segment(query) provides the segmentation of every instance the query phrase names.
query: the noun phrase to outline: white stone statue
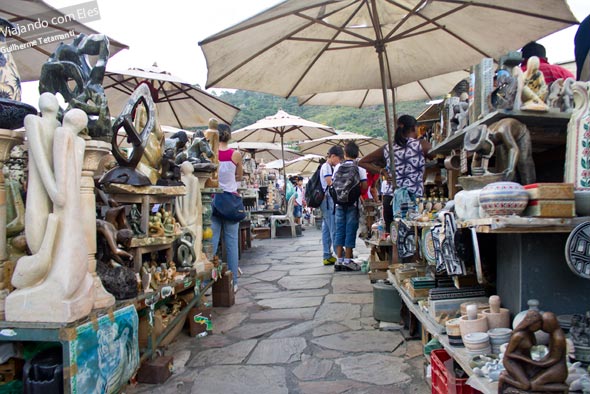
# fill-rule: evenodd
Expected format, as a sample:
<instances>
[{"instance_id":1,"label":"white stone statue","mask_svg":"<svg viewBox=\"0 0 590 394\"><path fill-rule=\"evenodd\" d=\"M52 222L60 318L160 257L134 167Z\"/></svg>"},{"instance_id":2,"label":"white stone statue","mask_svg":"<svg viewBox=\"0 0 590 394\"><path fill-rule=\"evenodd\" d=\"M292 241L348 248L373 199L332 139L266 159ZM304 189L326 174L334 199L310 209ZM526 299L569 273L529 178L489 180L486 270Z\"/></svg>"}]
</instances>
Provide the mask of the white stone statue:
<instances>
[{"instance_id":1,"label":"white stone statue","mask_svg":"<svg viewBox=\"0 0 590 394\"><path fill-rule=\"evenodd\" d=\"M80 183L85 146L85 141L77 135L86 127L88 119L86 113L78 109L72 109L65 114L63 126L52 129L35 116L29 115L25 121L26 132L29 139L30 162L41 177L44 188L34 189L35 195L29 187L27 199L26 224L30 231L31 215L45 215L46 220L45 231L40 245L32 256L25 256L18 260L13 276L12 283L17 289L6 298L6 321L53 322L71 322L87 316L91 310L94 302L94 290L92 277L88 271L88 247L83 223L80 214ZM40 100L40 106L43 111L44 103L53 101L44 94ZM40 135L48 132L54 135L52 143ZM47 195L52 203L47 214L38 210L47 208ZM36 269L38 265L47 265L47 270ZM53 160L49 160L49 152L53 153ZM26 234L28 240L29 230Z\"/></svg>"},{"instance_id":2,"label":"white stone statue","mask_svg":"<svg viewBox=\"0 0 590 394\"><path fill-rule=\"evenodd\" d=\"M190 230L193 234L195 238L194 245L196 260L195 265L208 261L202 250L202 239L203 235L202 204L200 187L198 178L193 175L194 167L190 162L186 161L181 164L181 180L186 188L186 194L176 198L176 216L181 226ZM199 268L204 269L204 266Z\"/></svg>"}]
</instances>

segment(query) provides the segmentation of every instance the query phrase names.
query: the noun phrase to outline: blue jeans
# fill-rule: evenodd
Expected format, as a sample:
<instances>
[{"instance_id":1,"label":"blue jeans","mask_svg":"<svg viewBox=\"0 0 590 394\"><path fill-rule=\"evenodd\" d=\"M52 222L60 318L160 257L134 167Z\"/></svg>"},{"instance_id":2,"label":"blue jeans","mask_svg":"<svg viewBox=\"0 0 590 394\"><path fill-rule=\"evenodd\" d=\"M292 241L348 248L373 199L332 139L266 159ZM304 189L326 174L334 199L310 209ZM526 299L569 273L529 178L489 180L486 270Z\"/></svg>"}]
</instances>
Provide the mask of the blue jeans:
<instances>
[{"instance_id":1,"label":"blue jeans","mask_svg":"<svg viewBox=\"0 0 590 394\"><path fill-rule=\"evenodd\" d=\"M335 246L343 246L347 248L355 248L355 244L359 222L359 213L358 209L355 205L351 206L341 206L336 206L335 223L336 228L335 237Z\"/></svg>"},{"instance_id":2,"label":"blue jeans","mask_svg":"<svg viewBox=\"0 0 590 394\"><path fill-rule=\"evenodd\" d=\"M227 261L228 269L230 269L233 275L233 281L236 285L238 281L238 267L239 253L238 244L239 222L233 222L222 219L212 215L211 217L213 236L212 240L213 244L213 254L216 254L217 252L222 230L224 235L224 246L226 250Z\"/></svg>"},{"instance_id":3,"label":"blue jeans","mask_svg":"<svg viewBox=\"0 0 590 394\"><path fill-rule=\"evenodd\" d=\"M294 205L293 216L297 218L303 217L302 216L302 206L298 205L296 205L295 207Z\"/></svg>"},{"instance_id":4,"label":"blue jeans","mask_svg":"<svg viewBox=\"0 0 590 394\"><path fill-rule=\"evenodd\" d=\"M324 259L330 258L332 255L332 250L331 252L332 245L335 245L335 218L333 208L334 210L333 202L330 196L326 194L326 196L322 202L320 206L322 214L322 234L323 256Z\"/></svg>"}]
</instances>

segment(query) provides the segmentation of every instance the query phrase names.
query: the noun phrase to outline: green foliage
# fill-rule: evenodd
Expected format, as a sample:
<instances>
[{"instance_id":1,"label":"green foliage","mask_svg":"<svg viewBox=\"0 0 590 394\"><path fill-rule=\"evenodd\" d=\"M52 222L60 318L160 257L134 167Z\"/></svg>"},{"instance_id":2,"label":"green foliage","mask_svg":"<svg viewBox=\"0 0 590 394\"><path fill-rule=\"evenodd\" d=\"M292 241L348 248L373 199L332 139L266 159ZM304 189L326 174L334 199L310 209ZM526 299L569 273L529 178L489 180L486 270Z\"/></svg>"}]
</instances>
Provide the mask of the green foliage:
<instances>
[{"instance_id":1,"label":"green foliage","mask_svg":"<svg viewBox=\"0 0 590 394\"><path fill-rule=\"evenodd\" d=\"M234 92L225 91L218 95L220 99L241 109L232 123L232 130L236 130L251 124L264 117L273 115L281 109L292 115L300 116L308 120L331 126L337 130L346 131L377 137L386 138L385 114L383 105L359 109L348 107L322 106L299 106L296 98L286 99L268 94L238 90ZM428 105L422 101L409 102L399 103L396 108L398 116L406 113L417 117Z\"/></svg>"}]
</instances>

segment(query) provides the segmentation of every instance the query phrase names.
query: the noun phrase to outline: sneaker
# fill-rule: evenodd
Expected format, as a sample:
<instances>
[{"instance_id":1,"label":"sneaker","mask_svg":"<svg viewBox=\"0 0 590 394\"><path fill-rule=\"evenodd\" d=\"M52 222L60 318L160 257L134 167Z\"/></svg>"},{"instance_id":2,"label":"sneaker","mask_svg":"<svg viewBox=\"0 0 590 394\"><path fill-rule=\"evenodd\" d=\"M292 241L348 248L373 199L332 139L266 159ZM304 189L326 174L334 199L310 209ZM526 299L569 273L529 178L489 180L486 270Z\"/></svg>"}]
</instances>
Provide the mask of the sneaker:
<instances>
[{"instance_id":1,"label":"sneaker","mask_svg":"<svg viewBox=\"0 0 590 394\"><path fill-rule=\"evenodd\" d=\"M237 294L238 289L238 285L236 284L235 284L233 289L235 294L236 292Z\"/></svg>"},{"instance_id":2,"label":"sneaker","mask_svg":"<svg viewBox=\"0 0 590 394\"><path fill-rule=\"evenodd\" d=\"M348 260L350 261L345 261L342 263L341 270L346 271L360 271L361 267L355 262L352 260Z\"/></svg>"},{"instance_id":3,"label":"sneaker","mask_svg":"<svg viewBox=\"0 0 590 394\"><path fill-rule=\"evenodd\" d=\"M338 261L334 263L334 271L342 271L343 269L343 263Z\"/></svg>"},{"instance_id":4,"label":"sneaker","mask_svg":"<svg viewBox=\"0 0 590 394\"><path fill-rule=\"evenodd\" d=\"M332 256L328 258L326 258L323 260L323 264L327 266L328 265L333 265L336 261L337 260L336 257Z\"/></svg>"}]
</instances>

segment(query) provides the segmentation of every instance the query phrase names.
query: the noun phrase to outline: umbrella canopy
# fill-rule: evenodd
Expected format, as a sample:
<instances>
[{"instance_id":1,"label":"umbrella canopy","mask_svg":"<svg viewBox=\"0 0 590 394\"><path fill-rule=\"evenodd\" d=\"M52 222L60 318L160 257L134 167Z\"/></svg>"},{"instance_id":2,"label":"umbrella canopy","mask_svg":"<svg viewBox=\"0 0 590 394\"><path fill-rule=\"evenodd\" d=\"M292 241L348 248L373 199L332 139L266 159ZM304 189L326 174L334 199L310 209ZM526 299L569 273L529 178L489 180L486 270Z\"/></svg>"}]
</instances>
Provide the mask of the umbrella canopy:
<instances>
[{"instance_id":1,"label":"umbrella canopy","mask_svg":"<svg viewBox=\"0 0 590 394\"><path fill-rule=\"evenodd\" d=\"M303 156L290 161L284 162L280 159L266 164L266 168L274 168L276 169L283 168L290 173L294 173L302 175L308 175L313 174L317 168L320 160L324 157L320 155L311 154L307 154Z\"/></svg>"},{"instance_id":2,"label":"umbrella canopy","mask_svg":"<svg viewBox=\"0 0 590 394\"><path fill-rule=\"evenodd\" d=\"M469 73L466 71L457 71L409 83L395 88L395 102L423 100L431 100L435 98L449 93L458 82L468 77ZM298 101L300 105L314 105L345 106L361 108L384 104L382 89L363 89L340 92L330 92L299 96ZM388 88L388 102L393 102L392 92Z\"/></svg>"},{"instance_id":3,"label":"umbrella canopy","mask_svg":"<svg viewBox=\"0 0 590 394\"><path fill-rule=\"evenodd\" d=\"M229 143L230 148L248 152L256 159L262 159L271 161L279 159L281 155L281 145L276 143L254 142L238 142L234 143ZM292 149L284 148L286 160L292 160L303 155L302 154Z\"/></svg>"},{"instance_id":4,"label":"umbrella canopy","mask_svg":"<svg viewBox=\"0 0 590 394\"><path fill-rule=\"evenodd\" d=\"M78 6L83 8L83 4L65 8L58 10L40 0L13 0L9 1L3 1L0 7L0 17L9 21L18 26L22 26L20 34L15 35L7 34L5 47L9 48L13 45L21 46L21 49L11 51L18 68L20 76L22 82L38 80L43 65L61 42L69 41L81 33L88 35L99 33L70 17L65 19L64 14L70 14ZM109 52L111 57L122 49L127 49L127 46L109 37ZM89 17L80 21L90 21L98 19ZM40 23L34 24L38 17Z\"/></svg>"},{"instance_id":5,"label":"umbrella canopy","mask_svg":"<svg viewBox=\"0 0 590 394\"><path fill-rule=\"evenodd\" d=\"M123 71L108 71L105 75L103 84L110 108L112 113L119 113L126 104L131 94L140 83L148 83L157 109L159 123L182 128L207 125L210 118L214 117L225 124L231 124L239 109L202 90L159 68L155 64L151 67L145 68L133 68Z\"/></svg>"},{"instance_id":6,"label":"umbrella canopy","mask_svg":"<svg viewBox=\"0 0 590 394\"><path fill-rule=\"evenodd\" d=\"M462 69L477 63L484 57L496 58L527 43L578 22L564 0L540 0L532 1L510 0L334 0L287 0L234 26L224 30L200 42L208 67L207 86L224 87L259 91L287 97L326 92L374 89L382 89L388 139L391 150L392 131L387 90L415 81Z\"/></svg>"},{"instance_id":7,"label":"umbrella canopy","mask_svg":"<svg viewBox=\"0 0 590 394\"><path fill-rule=\"evenodd\" d=\"M350 132L341 132L336 135L325 137L310 141L306 141L298 144L302 154L306 154L311 153L321 155L325 155L329 148L336 145L344 146L348 141L354 141L359 148L360 157L370 153L376 149L384 146L387 142L381 139L354 133Z\"/></svg>"},{"instance_id":8,"label":"umbrella canopy","mask_svg":"<svg viewBox=\"0 0 590 394\"><path fill-rule=\"evenodd\" d=\"M291 115L280 109L275 115L266 117L250 125L236 131L232 132L232 140L236 142L269 142L274 143L279 141L282 149L282 159L285 160L284 149L284 142L292 142L310 140L336 134L333 128L321 124L306 120L300 117Z\"/></svg>"}]
</instances>

